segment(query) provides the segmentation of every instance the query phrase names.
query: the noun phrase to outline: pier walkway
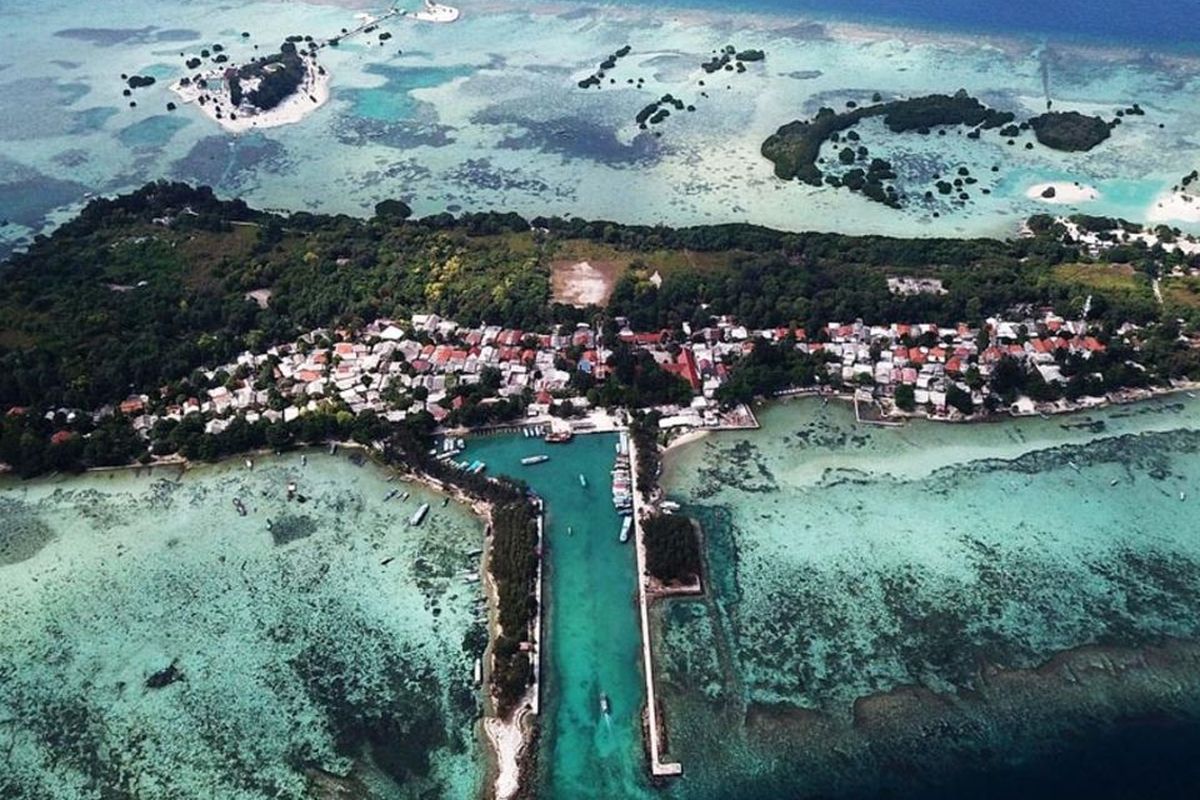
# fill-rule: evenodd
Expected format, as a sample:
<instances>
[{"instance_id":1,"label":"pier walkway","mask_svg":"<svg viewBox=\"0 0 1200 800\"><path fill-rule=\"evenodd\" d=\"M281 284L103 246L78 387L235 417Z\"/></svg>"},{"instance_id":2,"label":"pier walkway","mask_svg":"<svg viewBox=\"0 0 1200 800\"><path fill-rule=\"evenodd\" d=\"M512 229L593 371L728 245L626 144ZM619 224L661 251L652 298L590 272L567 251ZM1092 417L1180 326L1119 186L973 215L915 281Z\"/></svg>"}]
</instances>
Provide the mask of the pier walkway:
<instances>
[{"instance_id":1,"label":"pier walkway","mask_svg":"<svg viewBox=\"0 0 1200 800\"><path fill-rule=\"evenodd\" d=\"M662 756L660 724L658 713L652 656L651 635L648 612L648 599L646 587L646 555L640 516L640 498L638 486L637 455L635 443L630 435L629 448L634 536L636 552L639 615L642 637L643 670L646 687L650 764L650 769L652 777L666 777L682 775L682 765L677 762L664 762Z\"/></svg>"}]
</instances>

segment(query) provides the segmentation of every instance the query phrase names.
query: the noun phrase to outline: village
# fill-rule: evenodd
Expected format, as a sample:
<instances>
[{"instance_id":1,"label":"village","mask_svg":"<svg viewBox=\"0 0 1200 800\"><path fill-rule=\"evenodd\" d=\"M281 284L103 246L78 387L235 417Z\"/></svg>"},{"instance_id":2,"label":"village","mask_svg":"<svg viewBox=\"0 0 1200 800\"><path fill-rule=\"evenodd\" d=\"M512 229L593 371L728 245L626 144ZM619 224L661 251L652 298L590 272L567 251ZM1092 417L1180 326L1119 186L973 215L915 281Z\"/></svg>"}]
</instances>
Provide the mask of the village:
<instances>
[{"instance_id":1,"label":"village","mask_svg":"<svg viewBox=\"0 0 1200 800\"><path fill-rule=\"evenodd\" d=\"M145 437L161 419L178 421L195 412L204 415L207 433L220 434L239 415L247 421L291 422L308 411L334 407L356 415L368 411L391 423L425 411L442 427L464 401L462 387L486 386L484 404L519 398L526 409L523 424L555 425L559 431L612 429L611 418L576 389L576 371L601 384L611 373L611 358L617 345L649 353L662 369L681 378L691 388L691 404L660 407L659 427L668 429L753 427L753 414L742 404L722 403L720 390L740 360L759 343L791 347L820 361L824 372L814 386L788 388L773 394L823 393L866 401L875 411L861 418L886 421L910 413L950 420L993 411L1022 415L1052 413L1146 396L1148 390L1118 391L1110 396L1038 402L1024 395L1001 407L989 399L988 379L1001 360L1012 359L1049 385L1065 383L1060 359L1069 354L1088 359L1108 349L1100 334L1086 323L1045 313L1022 320L989 319L983 328L966 325L832 323L818 331L784 327L754 331L725 316L698 330L635 332L617 318L618 342L606 342L601 331L585 323L544 334L488 325L466 327L431 314L415 314L406 321L378 319L353 332L319 329L260 353L243 352L235 361L203 371L211 388L179 404L141 394L95 412L97 419L119 409ZM1136 350L1137 326L1128 323L1115 333ZM971 398L972 414L950 401L956 391ZM893 291L932 291L931 287L897 284Z\"/></svg>"}]
</instances>

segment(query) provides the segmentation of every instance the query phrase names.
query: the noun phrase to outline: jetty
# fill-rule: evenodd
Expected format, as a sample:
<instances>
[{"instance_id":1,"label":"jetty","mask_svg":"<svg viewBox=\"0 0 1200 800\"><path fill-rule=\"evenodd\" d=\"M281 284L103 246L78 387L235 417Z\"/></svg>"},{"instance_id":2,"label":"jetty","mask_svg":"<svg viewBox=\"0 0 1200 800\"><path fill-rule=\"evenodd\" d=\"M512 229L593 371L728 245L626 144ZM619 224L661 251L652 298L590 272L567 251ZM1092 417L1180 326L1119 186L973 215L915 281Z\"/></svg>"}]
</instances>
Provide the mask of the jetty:
<instances>
[{"instance_id":1,"label":"jetty","mask_svg":"<svg viewBox=\"0 0 1200 800\"><path fill-rule=\"evenodd\" d=\"M638 602L642 641L643 672L646 688L648 746L650 757L650 770L652 777L671 777L682 775L682 766L679 762L662 760L662 740L654 676L646 581L646 554L640 515L636 445L631 435L628 439L628 453L630 465L632 501L632 515L638 577Z\"/></svg>"}]
</instances>

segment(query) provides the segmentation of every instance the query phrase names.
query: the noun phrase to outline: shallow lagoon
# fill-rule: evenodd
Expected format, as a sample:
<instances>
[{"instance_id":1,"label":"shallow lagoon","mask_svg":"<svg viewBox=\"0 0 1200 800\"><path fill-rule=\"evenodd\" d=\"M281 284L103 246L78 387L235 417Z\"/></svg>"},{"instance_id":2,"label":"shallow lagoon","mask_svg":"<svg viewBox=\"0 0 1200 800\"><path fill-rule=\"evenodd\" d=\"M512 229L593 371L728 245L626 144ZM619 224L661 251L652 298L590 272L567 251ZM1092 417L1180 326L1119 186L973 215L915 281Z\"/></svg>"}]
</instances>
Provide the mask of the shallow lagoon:
<instances>
[{"instance_id":1,"label":"shallow lagoon","mask_svg":"<svg viewBox=\"0 0 1200 800\"><path fill-rule=\"evenodd\" d=\"M1027 214L1048 207L1023 195L1028 186L1049 180L1076 180L1096 185L1102 196L1087 209L1144 220L1159 193L1200 162L1196 64L1180 53L1127 49L1084 51L1053 36L993 39L910 30L870 31L759 8L676 9L659 4L460 2L465 17L451 26L388 21L389 41L368 37L325 51L323 61L333 75L332 101L298 124L231 137L190 106L168 113L169 83L184 72L180 55L222 42L236 60L275 46L287 34L329 35L354 24L354 14L370 4L323 4L255 2L234 7L203 0L88 5L84 28L78 3L6 5L0 43L0 216L0 248L7 248L67 216L87 192L116 192L162 176L204 182L258 206L363 214L384 197L402 196L420 213L501 208L528 214L568 214L641 223L688 224L745 221L785 228L904 234L1010 234ZM1089 154L1069 155L999 141L970 141L962 134L869 141L873 153L891 158L915 195L932 188L931 176L966 166L993 192L961 205L921 202L900 213L848 192L776 181L758 146L781 124L848 101L966 88L997 107L1033 114L1051 97L1056 107L1110 115L1136 100L1149 112L1117 128L1112 139ZM742 74L703 75L697 67L726 43L766 50L768 59ZM678 112L659 127L660 139L633 123L637 110L668 92L697 107L694 113ZM598 90L575 87L605 56L628 42L633 48ZM122 95L121 73L158 75L157 85L135 91L136 109Z\"/></svg>"},{"instance_id":2,"label":"shallow lagoon","mask_svg":"<svg viewBox=\"0 0 1200 800\"><path fill-rule=\"evenodd\" d=\"M480 696L472 684L472 662L487 642L479 586L462 581L463 572L477 569L482 527L468 510L412 485L386 482L382 471L338 457L312 453L303 467L298 455L261 460L251 472L235 464L176 471L94 473L83 477L0 483L0 615L6 628L0 643L0 749L6 753L0 792L5 797L211 797L306 797L308 785L388 797L470 797L480 789L485 764L476 732ZM434 505L420 528L409 527L407 518L422 500ZM285 486L292 479L308 502L286 501ZM408 501L383 499L396 487L413 494ZM238 516L232 498L242 498L249 514Z\"/></svg>"},{"instance_id":3,"label":"shallow lagoon","mask_svg":"<svg viewBox=\"0 0 1200 800\"><path fill-rule=\"evenodd\" d=\"M745 798L797 795L931 797L978 796L1190 796L1200 783L1191 755L1200 739L1200 551L1195 504L1200 501L1200 401L1181 396L1069 417L966 426L918 423L894 430L855 427L850 409L808 400L774 406L763 412L761 432L715 436L684 447L670 457L665 484L705 525L713 593L704 601L673 601L658 608L660 674L673 755L684 763L683 797L722 797L736 784Z\"/></svg>"}]
</instances>

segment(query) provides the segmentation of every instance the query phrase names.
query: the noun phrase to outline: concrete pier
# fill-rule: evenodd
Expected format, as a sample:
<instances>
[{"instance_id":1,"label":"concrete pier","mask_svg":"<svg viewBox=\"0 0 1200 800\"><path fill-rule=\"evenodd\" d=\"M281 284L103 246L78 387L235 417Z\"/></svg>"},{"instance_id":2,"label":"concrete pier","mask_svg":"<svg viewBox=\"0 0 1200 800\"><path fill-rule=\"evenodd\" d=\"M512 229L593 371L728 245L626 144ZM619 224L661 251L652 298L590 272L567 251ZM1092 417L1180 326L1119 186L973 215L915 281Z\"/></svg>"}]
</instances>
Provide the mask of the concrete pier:
<instances>
[{"instance_id":1,"label":"concrete pier","mask_svg":"<svg viewBox=\"0 0 1200 800\"><path fill-rule=\"evenodd\" d=\"M677 762L664 762L662 756L660 729L652 658L651 633L648 615L648 600L646 582L646 555L640 516L641 504L638 486L637 458L636 445L630 435L629 451L631 480L631 489L633 496L633 522L638 578L638 601L642 640L643 669L646 688L650 765L650 772L653 777L666 777L682 775L682 765Z\"/></svg>"}]
</instances>

